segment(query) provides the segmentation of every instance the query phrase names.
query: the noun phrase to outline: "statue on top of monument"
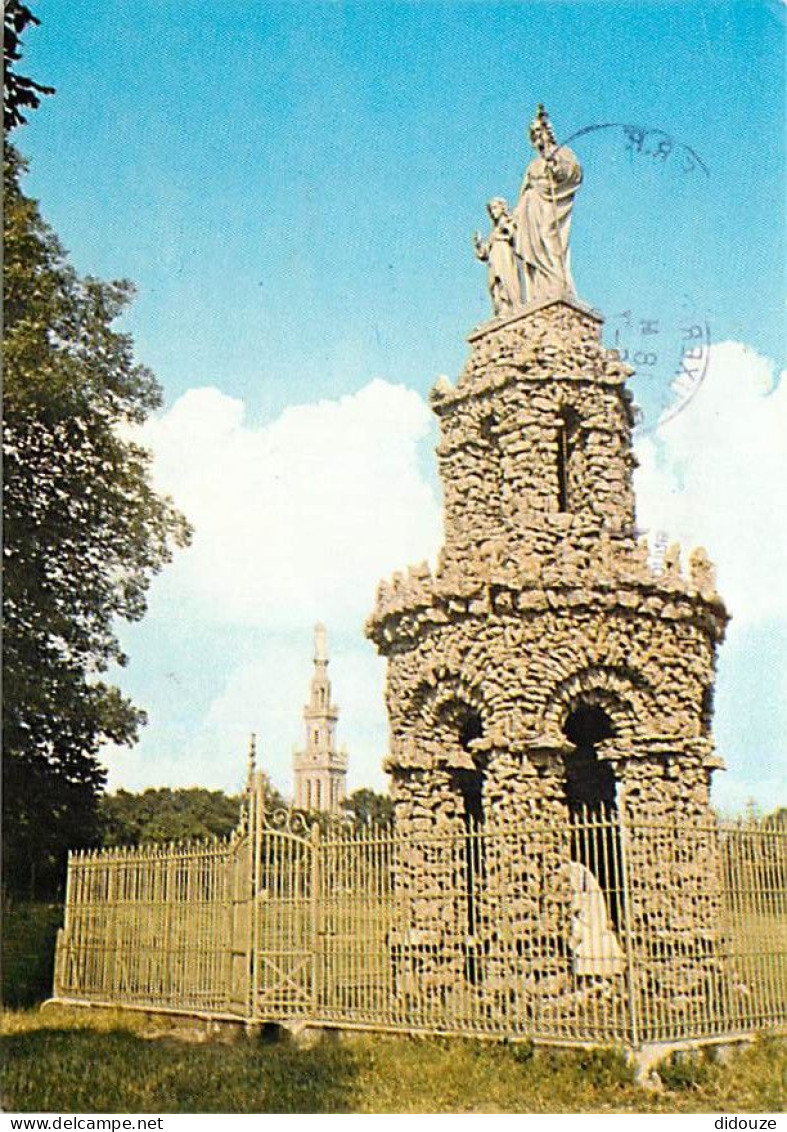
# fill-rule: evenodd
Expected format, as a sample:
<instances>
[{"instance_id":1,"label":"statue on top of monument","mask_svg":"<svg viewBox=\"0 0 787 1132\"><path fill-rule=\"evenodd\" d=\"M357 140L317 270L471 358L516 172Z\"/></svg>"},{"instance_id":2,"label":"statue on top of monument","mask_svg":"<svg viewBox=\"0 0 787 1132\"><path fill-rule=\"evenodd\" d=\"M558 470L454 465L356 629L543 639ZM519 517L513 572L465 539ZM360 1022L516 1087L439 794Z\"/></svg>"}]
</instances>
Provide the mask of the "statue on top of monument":
<instances>
[{"instance_id":1,"label":"statue on top of monument","mask_svg":"<svg viewBox=\"0 0 787 1132\"><path fill-rule=\"evenodd\" d=\"M492 222L492 228L487 240L482 240L478 231L473 236L476 258L488 264L488 284L495 316L505 315L521 305L521 292L518 268L514 250L515 227L506 202L503 198L495 197L487 203L487 210Z\"/></svg>"},{"instance_id":2,"label":"statue on top of monument","mask_svg":"<svg viewBox=\"0 0 787 1132\"><path fill-rule=\"evenodd\" d=\"M582 180L582 171L578 159L568 147L558 145L545 108L539 104L529 132L530 141L539 154L528 165L513 214L516 230L514 247L521 264L524 282L525 300L528 304L575 293L569 262L568 246L573 200Z\"/></svg>"}]
</instances>

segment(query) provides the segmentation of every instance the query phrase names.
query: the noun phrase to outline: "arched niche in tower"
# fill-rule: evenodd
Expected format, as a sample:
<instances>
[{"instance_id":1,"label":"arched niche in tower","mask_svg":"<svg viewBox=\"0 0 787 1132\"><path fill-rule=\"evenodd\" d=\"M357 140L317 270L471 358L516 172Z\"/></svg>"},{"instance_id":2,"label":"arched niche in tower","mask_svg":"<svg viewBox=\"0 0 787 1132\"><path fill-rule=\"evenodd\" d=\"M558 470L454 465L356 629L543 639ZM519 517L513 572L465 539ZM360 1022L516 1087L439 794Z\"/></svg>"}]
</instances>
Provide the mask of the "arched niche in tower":
<instances>
[{"instance_id":1,"label":"arched niche in tower","mask_svg":"<svg viewBox=\"0 0 787 1132\"><path fill-rule=\"evenodd\" d=\"M486 770L486 756L481 760L471 744L485 734L485 711L480 688L460 675L437 666L414 687L408 690L401 703L401 719L409 724L401 742L404 749L412 746L424 756L425 764L446 773L449 778L453 778L456 792L461 794L453 773L461 768L472 773L477 766L482 772Z\"/></svg>"},{"instance_id":2,"label":"arched niche in tower","mask_svg":"<svg viewBox=\"0 0 787 1132\"><path fill-rule=\"evenodd\" d=\"M545 732L561 732L565 735L569 717L579 708L595 707L603 710L609 720L616 746L630 743L634 735L653 733L658 715L657 701L652 685L639 670L621 665L591 663L574 671L567 677L558 680L545 691L546 704L540 723ZM603 741L596 737L595 745Z\"/></svg>"},{"instance_id":3,"label":"arched niche in tower","mask_svg":"<svg viewBox=\"0 0 787 1132\"><path fill-rule=\"evenodd\" d=\"M477 985L482 979L482 961L472 942L482 929L482 896L487 877L486 846L483 830L484 820L484 791L487 756L473 747L474 742L483 737L484 729L481 714L464 701L454 699L442 705L439 716L450 762L454 763L449 774L460 804L459 809L464 829L462 844L462 869L464 876L463 895L466 939L465 976L471 985ZM461 752L460 758L451 758L451 745L456 755Z\"/></svg>"},{"instance_id":4,"label":"arched niche in tower","mask_svg":"<svg viewBox=\"0 0 787 1132\"><path fill-rule=\"evenodd\" d=\"M484 784L486 768L486 758L473 749L474 741L483 737L484 727L481 713L464 699L453 697L441 702L436 708L434 715L434 729L441 753L449 771L454 788L461 802L460 812L466 826L478 826L484 821Z\"/></svg>"},{"instance_id":5,"label":"arched niche in tower","mask_svg":"<svg viewBox=\"0 0 787 1132\"><path fill-rule=\"evenodd\" d=\"M501 519L501 503L503 484L500 443L498 433L499 422L494 412L486 411L479 420L475 432L475 444L480 462L478 466L479 480L484 486L484 493L480 512L475 513L474 520L488 535L493 536L499 530Z\"/></svg>"},{"instance_id":6,"label":"arched niche in tower","mask_svg":"<svg viewBox=\"0 0 787 1132\"><path fill-rule=\"evenodd\" d=\"M598 758L598 744L614 736L615 731L611 718L604 708L596 704L579 702L567 717L563 729L566 736L574 746L574 751L566 757L566 796L570 811L574 811L582 807L588 807L593 809L614 807L616 799L616 782L613 768L609 762Z\"/></svg>"},{"instance_id":7,"label":"arched niche in tower","mask_svg":"<svg viewBox=\"0 0 787 1132\"><path fill-rule=\"evenodd\" d=\"M565 793L571 825L571 857L591 872L603 891L609 915L616 928L620 925L622 896L619 831L616 820L616 778L612 763L599 757L598 744L615 736L615 728L609 713L597 703L579 701L571 710L564 721L563 732L574 748L565 758Z\"/></svg>"},{"instance_id":8,"label":"arched niche in tower","mask_svg":"<svg viewBox=\"0 0 787 1132\"><path fill-rule=\"evenodd\" d=\"M579 500L579 462L581 441L580 418L579 413L571 405L564 405L558 413L557 432L557 470L558 512L572 512L576 510Z\"/></svg>"}]
</instances>

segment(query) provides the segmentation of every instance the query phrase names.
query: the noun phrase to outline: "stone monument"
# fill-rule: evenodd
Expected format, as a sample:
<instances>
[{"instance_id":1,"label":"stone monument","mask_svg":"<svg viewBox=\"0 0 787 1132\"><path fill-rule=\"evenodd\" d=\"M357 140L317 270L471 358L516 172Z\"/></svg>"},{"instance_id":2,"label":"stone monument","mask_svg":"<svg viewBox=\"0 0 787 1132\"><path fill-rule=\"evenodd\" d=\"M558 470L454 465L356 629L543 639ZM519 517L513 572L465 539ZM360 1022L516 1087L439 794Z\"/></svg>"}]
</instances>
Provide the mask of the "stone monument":
<instances>
[{"instance_id":1,"label":"stone monument","mask_svg":"<svg viewBox=\"0 0 787 1132\"><path fill-rule=\"evenodd\" d=\"M515 249L520 261L524 284L523 292L528 303L532 303L563 295L574 296L575 290L570 268L568 246L574 197L582 181L582 170L574 153L567 146L558 146L544 106L539 104L529 132L531 142L538 154L528 165L513 216L515 227Z\"/></svg>"},{"instance_id":2,"label":"stone monument","mask_svg":"<svg viewBox=\"0 0 787 1132\"><path fill-rule=\"evenodd\" d=\"M486 207L493 224L488 240L483 241L478 233L473 236L476 257L488 264L488 285L495 315L509 313L521 304L521 288L515 250L516 227L508 211L507 202L502 198L493 198Z\"/></svg>"},{"instance_id":3,"label":"stone monument","mask_svg":"<svg viewBox=\"0 0 787 1132\"><path fill-rule=\"evenodd\" d=\"M319 622L314 629L314 673L311 683L309 703L303 708L306 728L306 743L304 749L293 753L294 778L294 804L296 808L308 811L324 812L337 816L342 813L341 804L346 796L347 753L336 748L336 728L339 710L331 701L331 686L327 671L328 663L327 630Z\"/></svg>"},{"instance_id":4,"label":"stone monument","mask_svg":"<svg viewBox=\"0 0 787 1132\"><path fill-rule=\"evenodd\" d=\"M392 742L387 763L398 831L412 835L412 850L399 879L413 889L413 914L423 937L436 939L434 964L450 965L451 945L433 895L448 883L437 860L419 856L419 841L428 831L511 827L523 823L565 830L575 814L610 813L670 822L710 821L709 784L718 766L711 731L715 656L728 619L705 551L694 551L687 576L677 560L663 573L649 566L647 547L637 536L632 482L634 407L625 381L634 371L602 343L603 316L576 298L567 262L570 208L582 175L576 157L556 142L542 106L530 133L540 155L530 164L513 216L513 244L522 262L524 303L493 289L494 318L469 334L470 355L455 385L441 377L429 396L441 430L437 451L444 494L444 542L434 574L425 563L380 584L367 633L388 661L386 696ZM629 906L630 926L664 924L665 948L676 931L669 887L658 879L659 863L632 849L631 871L638 870L639 895ZM544 877L570 874L569 864L534 852L519 891L531 889L534 901L522 904L523 933L528 915L543 917ZM602 876L606 847L578 855L567 836L553 850L582 864L610 895L616 879ZM529 932L561 932L559 914ZM687 863L701 888L705 862ZM607 948L609 970L617 969L619 951ZM479 939L478 911L467 937ZM458 942L454 978L464 970ZM620 917L609 894L611 921Z\"/></svg>"}]
</instances>

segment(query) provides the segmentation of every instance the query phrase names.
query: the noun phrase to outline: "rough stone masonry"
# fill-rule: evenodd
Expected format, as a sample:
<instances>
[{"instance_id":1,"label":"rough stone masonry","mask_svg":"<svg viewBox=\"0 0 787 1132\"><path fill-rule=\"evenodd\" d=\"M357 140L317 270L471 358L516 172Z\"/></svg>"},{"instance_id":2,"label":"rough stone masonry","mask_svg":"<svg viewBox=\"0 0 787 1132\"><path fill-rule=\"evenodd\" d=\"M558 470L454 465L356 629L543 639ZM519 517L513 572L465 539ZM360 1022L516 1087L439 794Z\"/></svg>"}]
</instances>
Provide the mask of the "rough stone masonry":
<instances>
[{"instance_id":1,"label":"rough stone masonry","mask_svg":"<svg viewBox=\"0 0 787 1132\"><path fill-rule=\"evenodd\" d=\"M444 490L444 542L434 574L425 562L381 583L367 633L388 661L386 697L392 738L388 766L398 829L411 833L414 848L399 881L412 891L415 922L442 958L433 960L449 985L462 964L448 961L453 946L435 895L447 882L438 855L418 851L418 842L431 832L467 828L468 822L501 828L527 821L565 829L575 814L601 811L657 822L710 822L709 789L712 772L723 764L714 753L711 725L716 646L722 641L728 618L705 550L695 549L683 567L679 547L670 547L658 569L649 563L648 546L637 536L632 481L634 408L625 380L634 372L602 343L603 317L575 297L568 273L544 299L525 301L470 333L470 356L455 385L440 377L429 396L440 425L439 468ZM667 951L687 944L663 861L633 843L630 867L636 882L629 909L633 934L658 931ZM713 933L715 862L700 858L682 865L681 900L688 884L706 911L691 920L691 933ZM519 883L523 922L543 912L544 862L535 852ZM539 152L541 178L560 178L559 162L549 165L551 130ZM565 208L542 243L554 249L567 225ZM570 839L562 838L554 852L571 854ZM548 931L563 931L559 913ZM551 224L546 207L540 223Z\"/></svg>"}]
</instances>

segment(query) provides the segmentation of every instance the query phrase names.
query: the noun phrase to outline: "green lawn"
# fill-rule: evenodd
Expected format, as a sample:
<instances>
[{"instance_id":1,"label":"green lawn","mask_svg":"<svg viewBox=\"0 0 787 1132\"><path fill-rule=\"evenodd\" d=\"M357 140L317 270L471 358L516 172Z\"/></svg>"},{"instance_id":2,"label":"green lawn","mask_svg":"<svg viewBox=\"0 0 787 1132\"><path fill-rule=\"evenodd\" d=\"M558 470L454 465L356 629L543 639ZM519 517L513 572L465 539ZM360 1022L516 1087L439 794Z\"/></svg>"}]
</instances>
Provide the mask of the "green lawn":
<instances>
[{"instance_id":1,"label":"green lawn","mask_svg":"<svg viewBox=\"0 0 787 1132\"><path fill-rule=\"evenodd\" d=\"M215 1037L208 1041L198 1024L154 1021L129 1012L52 1007L43 1011L7 1012L2 1026L3 1108L12 1111L165 1113L172 1112L426 1113L431 1112L740 1112L780 1111L784 1106L785 1043L764 1038L723 1065L709 1055L671 1065L664 1071L665 1091L655 1094L638 1089L621 1057L611 1051L535 1051L528 1046L508 1046L468 1041L358 1035L340 1040L325 1039L310 1050L241 1037L231 1043Z\"/></svg>"}]
</instances>

